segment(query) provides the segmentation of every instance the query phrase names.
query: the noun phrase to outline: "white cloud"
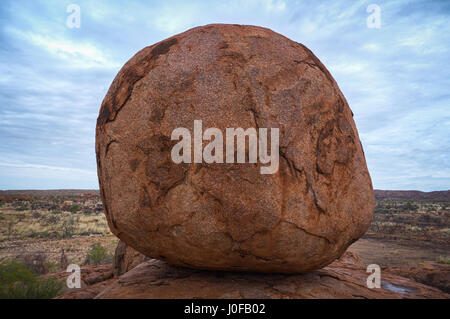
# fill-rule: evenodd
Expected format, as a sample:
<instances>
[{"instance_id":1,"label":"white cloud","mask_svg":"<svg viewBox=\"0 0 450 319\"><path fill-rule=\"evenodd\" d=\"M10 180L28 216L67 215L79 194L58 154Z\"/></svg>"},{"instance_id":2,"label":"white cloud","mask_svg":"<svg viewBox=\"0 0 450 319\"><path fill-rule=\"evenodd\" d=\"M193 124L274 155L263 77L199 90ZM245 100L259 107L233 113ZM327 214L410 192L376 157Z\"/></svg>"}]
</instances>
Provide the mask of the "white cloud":
<instances>
[{"instance_id":1,"label":"white cloud","mask_svg":"<svg viewBox=\"0 0 450 319\"><path fill-rule=\"evenodd\" d=\"M54 38L29 31L23 31L18 29L10 28L7 31L14 36L27 41L33 45L42 48L51 54L67 63L67 67L70 68L86 69L95 67L112 68L116 68L120 66L118 63L108 58L101 50L90 43L70 41L70 40L62 38Z\"/></svg>"},{"instance_id":2,"label":"white cloud","mask_svg":"<svg viewBox=\"0 0 450 319\"><path fill-rule=\"evenodd\" d=\"M198 15L195 6L179 5L176 11L171 8L164 8L156 14L155 13L154 18L151 22L158 30L166 34L173 34L181 32L193 26L198 22Z\"/></svg>"},{"instance_id":3,"label":"white cloud","mask_svg":"<svg viewBox=\"0 0 450 319\"><path fill-rule=\"evenodd\" d=\"M280 12L285 11L286 7L286 3L284 1L280 0L261 0L267 12Z\"/></svg>"},{"instance_id":4,"label":"white cloud","mask_svg":"<svg viewBox=\"0 0 450 319\"><path fill-rule=\"evenodd\" d=\"M74 174L92 175L96 175L96 172L92 170L88 170L84 169L74 168L55 166L38 164L24 163L16 163L0 162L0 167L13 168L29 169L51 171L62 171Z\"/></svg>"},{"instance_id":5,"label":"white cloud","mask_svg":"<svg viewBox=\"0 0 450 319\"><path fill-rule=\"evenodd\" d=\"M66 3L26 2L7 0L0 28L0 149L2 165L0 163L0 187L47 187L96 185L94 145L95 120L102 99L119 67L139 49L192 27L212 23L233 23L257 25L267 27L309 47L332 73L353 110L375 188L414 188L429 190L448 188L450 171L449 107L450 67L449 63L450 23L447 3L421 0L382 1L382 28L375 30L366 27L368 1L329 0L318 3L296 0L180 1L148 2L133 0L121 4L105 0L93 1L79 0L82 16L81 29L69 30L66 26Z\"/></svg>"}]
</instances>

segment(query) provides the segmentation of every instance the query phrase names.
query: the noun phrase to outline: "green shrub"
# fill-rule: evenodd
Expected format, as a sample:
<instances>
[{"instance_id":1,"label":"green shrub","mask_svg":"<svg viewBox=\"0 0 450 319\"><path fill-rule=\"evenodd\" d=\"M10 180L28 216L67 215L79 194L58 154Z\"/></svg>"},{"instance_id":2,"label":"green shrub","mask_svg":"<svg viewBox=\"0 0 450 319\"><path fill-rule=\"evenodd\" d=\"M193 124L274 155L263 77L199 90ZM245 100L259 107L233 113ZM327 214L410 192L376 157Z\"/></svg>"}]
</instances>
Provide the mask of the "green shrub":
<instances>
[{"instance_id":1,"label":"green shrub","mask_svg":"<svg viewBox=\"0 0 450 319\"><path fill-rule=\"evenodd\" d=\"M86 215L90 215L94 213L94 212L93 210L89 208L85 208L83 211L83 214Z\"/></svg>"},{"instance_id":2,"label":"green shrub","mask_svg":"<svg viewBox=\"0 0 450 319\"><path fill-rule=\"evenodd\" d=\"M75 204L71 206L70 205L69 211L73 213L75 213L79 211L80 210L80 206L76 204Z\"/></svg>"},{"instance_id":3,"label":"green shrub","mask_svg":"<svg viewBox=\"0 0 450 319\"><path fill-rule=\"evenodd\" d=\"M51 216L47 217L46 222L49 224L53 225L58 223L60 218L58 217L60 216L54 215L49 215Z\"/></svg>"},{"instance_id":4,"label":"green shrub","mask_svg":"<svg viewBox=\"0 0 450 319\"><path fill-rule=\"evenodd\" d=\"M20 255L15 259L16 261L21 263L34 274L39 275L45 274L48 273L48 269L46 266L47 259L47 255L45 253L41 252L36 252L34 253L25 253L21 255Z\"/></svg>"},{"instance_id":5,"label":"green shrub","mask_svg":"<svg viewBox=\"0 0 450 319\"><path fill-rule=\"evenodd\" d=\"M35 211L32 212L32 217L36 219L38 219L42 217L42 216L39 212Z\"/></svg>"},{"instance_id":6,"label":"green shrub","mask_svg":"<svg viewBox=\"0 0 450 319\"><path fill-rule=\"evenodd\" d=\"M29 269L22 263L15 260L7 260L0 263L0 299L47 299L55 297L62 291L63 283L56 280L56 278L40 279Z\"/></svg>"},{"instance_id":7,"label":"green shrub","mask_svg":"<svg viewBox=\"0 0 450 319\"><path fill-rule=\"evenodd\" d=\"M113 255L108 254L106 248L97 243L93 245L92 245L88 251L86 257L84 264L87 265L98 265L112 262L113 257L111 256Z\"/></svg>"},{"instance_id":8,"label":"green shrub","mask_svg":"<svg viewBox=\"0 0 450 319\"><path fill-rule=\"evenodd\" d=\"M51 273L57 272L60 269L60 265L56 262L51 261L47 261L45 264L45 266L48 272Z\"/></svg>"},{"instance_id":9,"label":"green shrub","mask_svg":"<svg viewBox=\"0 0 450 319\"><path fill-rule=\"evenodd\" d=\"M7 226L7 236L9 240L13 234L13 230L14 224L13 222L9 222Z\"/></svg>"},{"instance_id":10,"label":"green shrub","mask_svg":"<svg viewBox=\"0 0 450 319\"><path fill-rule=\"evenodd\" d=\"M73 218L71 218L67 221L64 221L62 225L62 238L70 238L74 235L75 229L74 223L75 223Z\"/></svg>"},{"instance_id":11,"label":"green shrub","mask_svg":"<svg viewBox=\"0 0 450 319\"><path fill-rule=\"evenodd\" d=\"M441 264L450 264L450 258L447 258L440 256L437 262Z\"/></svg>"}]
</instances>

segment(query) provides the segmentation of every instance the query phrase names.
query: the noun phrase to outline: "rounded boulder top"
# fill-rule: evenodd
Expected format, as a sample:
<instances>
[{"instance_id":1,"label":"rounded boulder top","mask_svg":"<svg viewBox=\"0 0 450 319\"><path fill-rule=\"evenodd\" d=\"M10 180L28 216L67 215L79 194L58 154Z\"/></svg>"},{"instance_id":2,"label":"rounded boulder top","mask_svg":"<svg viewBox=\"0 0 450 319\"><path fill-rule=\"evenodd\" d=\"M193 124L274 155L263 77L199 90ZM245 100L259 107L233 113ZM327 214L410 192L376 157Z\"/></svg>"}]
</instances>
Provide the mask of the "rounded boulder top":
<instances>
[{"instance_id":1,"label":"rounded boulder top","mask_svg":"<svg viewBox=\"0 0 450 319\"><path fill-rule=\"evenodd\" d=\"M342 255L369 227L375 202L371 180L351 110L333 77L315 55L306 47L268 29L254 26L216 24L194 28L143 49L130 59L118 73L102 103L96 128L96 151L100 189L106 215L111 231L129 246L149 257L192 268L285 273L296 273L324 267ZM240 128L244 131L243 146L239 142L240 137L227 134Z\"/></svg>"}]
</instances>

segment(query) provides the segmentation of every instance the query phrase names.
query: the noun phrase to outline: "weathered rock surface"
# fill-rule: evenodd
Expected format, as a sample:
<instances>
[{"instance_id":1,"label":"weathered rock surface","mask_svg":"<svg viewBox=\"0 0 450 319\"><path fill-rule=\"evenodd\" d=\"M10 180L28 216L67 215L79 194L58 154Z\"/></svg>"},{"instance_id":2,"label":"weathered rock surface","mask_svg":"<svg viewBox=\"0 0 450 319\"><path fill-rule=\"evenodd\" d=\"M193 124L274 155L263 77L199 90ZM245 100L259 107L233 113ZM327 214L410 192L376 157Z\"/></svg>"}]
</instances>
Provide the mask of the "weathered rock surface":
<instances>
[{"instance_id":1,"label":"weathered rock surface","mask_svg":"<svg viewBox=\"0 0 450 319\"><path fill-rule=\"evenodd\" d=\"M119 241L115 251L114 259L113 264L113 268L114 276L117 277L127 272L135 267L147 259L147 257L138 252L132 248L122 241Z\"/></svg>"},{"instance_id":2,"label":"weathered rock surface","mask_svg":"<svg viewBox=\"0 0 450 319\"><path fill-rule=\"evenodd\" d=\"M64 288L62 295L58 298L78 298L82 299L87 298L92 298L103 290L101 289L107 286L106 285L112 283L111 279L113 278L113 268L111 264L104 264L106 265L90 266L82 266L80 270L81 278L81 289L77 288L67 288L66 284L67 277L72 274L66 271L62 271L55 273L50 273L40 277L44 278L54 277L65 284L63 286Z\"/></svg>"},{"instance_id":3,"label":"weathered rock surface","mask_svg":"<svg viewBox=\"0 0 450 319\"><path fill-rule=\"evenodd\" d=\"M74 289L69 289L62 295L55 298L56 299L93 299L110 285L114 283L116 281L113 279L110 279L103 281L87 286L82 286L81 289L73 288Z\"/></svg>"},{"instance_id":4,"label":"weathered rock surface","mask_svg":"<svg viewBox=\"0 0 450 319\"><path fill-rule=\"evenodd\" d=\"M382 287L378 289L368 289L366 283L368 274L356 255L345 253L341 259L320 270L302 274L290 275L212 271L190 269L173 266L159 260L148 260L115 280L108 280L107 284L102 285L98 284L66 295L61 298L93 298L93 291L97 292L95 298L240 298L369 298L449 298L449 295L439 290L387 272L382 271Z\"/></svg>"},{"instance_id":5,"label":"weathered rock surface","mask_svg":"<svg viewBox=\"0 0 450 319\"><path fill-rule=\"evenodd\" d=\"M433 262L422 262L419 267L387 267L383 270L403 277L410 278L418 282L425 284L429 286L435 287L447 293L450 293L450 265L446 264L441 264Z\"/></svg>"},{"instance_id":6,"label":"weathered rock surface","mask_svg":"<svg viewBox=\"0 0 450 319\"><path fill-rule=\"evenodd\" d=\"M356 127L346 100L329 72L313 53L304 46L265 28L234 25L208 25L195 28L143 49L125 64L114 80L102 104L97 123L96 150L101 195L111 231L127 244L147 256L178 265L195 268L287 273L298 272L324 267L340 256L348 246L362 235L370 224L374 203L373 189ZM224 132L226 128L280 128L280 169L274 174L260 175L261 164L213 163L174 164L170 155L172 146L178 142L170 140L174 128L184 127L193 132L193 120L202 120L204 129L214 127ZM166 265L152 260L135 271L148 271Z\"/></svg>"}]
</instances>

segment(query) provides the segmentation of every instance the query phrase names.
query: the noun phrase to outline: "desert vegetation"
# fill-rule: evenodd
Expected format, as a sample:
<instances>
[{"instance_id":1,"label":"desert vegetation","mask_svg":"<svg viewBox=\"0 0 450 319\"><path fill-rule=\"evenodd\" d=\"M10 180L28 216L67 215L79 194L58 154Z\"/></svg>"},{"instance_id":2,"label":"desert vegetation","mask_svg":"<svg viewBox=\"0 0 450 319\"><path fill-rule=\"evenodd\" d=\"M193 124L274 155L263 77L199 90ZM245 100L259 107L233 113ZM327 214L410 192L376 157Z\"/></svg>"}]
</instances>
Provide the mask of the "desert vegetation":
<instances>
[{"instance_id":1,"label":"desert vegetation","mask_svg":"<svg viewBox=\"0 0 450 319\"><path fill-rule=\"evenodd\" d=\"M351 248L360 255L366 263L374 263L384 266L400 266L416 267L419 263L428 261L443 264L448 264L450 257L450 201L448 197L448 192L435 192L440 198L423 198L433 193L381 191L383 196L378 197L372 222L368 230L360 240L353 244ZM386 198L387 194L397 198ZM405 198L399 197L398 193Z\"/></svg>"},{"instance_id":2,"label":"desert vegetation","mask_svg":"<svg viewBox=\"0 0 450 319\"><path fill-rule=\"evenodd\" d=\"M64 271L70 263L87 266L111 263L117 240L110 232L103 211L100 199L97 193L78 194L74 195L43 192L31 195L0 195L0 298L52 298L60 294L66 289L64 277L52 275Z\"/></svg>"},{"instance_id":3,"label":"desert vegetation","mask_svg":"<svg viewBox=\"0 0 450 319\"><path fill-rule=\"evenodd\" d=\"M54 277L43 278L37 277L40 273L33 271L33 268L20 261L13 259L5 260L0 263L0 299L12 298L17 299L46 299L55 297L63 290L63 282L58 280Z\"/></svg>"},{"instance_id":4,"label":"desert vegetation","mask_svg":"<svg viewBox=\"0 0 450 319\"><path fill-rule=\"evenodd\" d=\"M112 263L114 252L118 239L109 231L99 194L95 190L88 193L55 191L12 194L0 193L0 298L49 298L59 295L65 288L64 277L52 275L64 272L68 264L74 263L84 267L96 267ZM372 223L366 234L351 249L358 253L366 263L375 263L385 266L415 265L423 261L430 261L443 265L450 265L450 201L443 199L400 199L378 198Z\"/></svg>"},{"instance_id":5,"label":"desert vegetation","mask_svg":"<svg viewBox=\"0 0 450 319\"><path fill-rule=\"evenodd\" d=\"M415 237L430 241L446 241L450 240L450 203L446 201L416 200L392 199L377 200L377 206L375 207L374 218L370 227L368 234L379 235L390 235L400 237Z\"/></svg>"},{"instance_id":6,"label":"desert vegetation","mask_svg":"<svg viewBox=\"0 0 450 319\"><path fill-rule=\"evenodd\" d=\"M40 197L34 196L0 196L0 219L1 223L0 232L0 242L12 240L16 240L32 238L48 238L52 239L71 238L75 236L103 235L110 235L106 220L102 213L103 209L99 197L91 194L87 194L80 196L44 196Z\"/></svg>"},{"instance_id":7,"label":"desert vegetation","mask_svg":"<svg viewBox=\"0 0 450 319\"><path fill-rule=\"evenodd\" d=\"M112 262L112 258L118 239L109 231L100 198L97 192L74 194L57 191L43 191L24 194L0 194L0 261L2 265L20 273L30 272L26 278L36 277L63 270L71 263L82 265L98 265ZM5 290L14 295L18 288L14 286ZM40 281L33 282L30 289L35 289L36 285L43 285ZM23 278L19 274L17 278Z\"/></svg>"}]
</instances>

